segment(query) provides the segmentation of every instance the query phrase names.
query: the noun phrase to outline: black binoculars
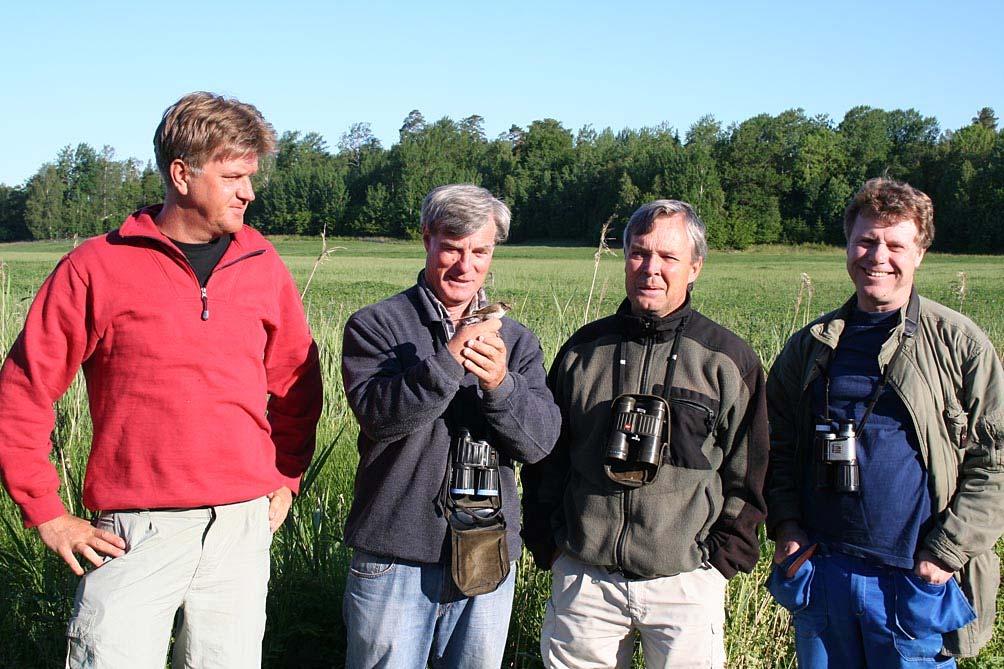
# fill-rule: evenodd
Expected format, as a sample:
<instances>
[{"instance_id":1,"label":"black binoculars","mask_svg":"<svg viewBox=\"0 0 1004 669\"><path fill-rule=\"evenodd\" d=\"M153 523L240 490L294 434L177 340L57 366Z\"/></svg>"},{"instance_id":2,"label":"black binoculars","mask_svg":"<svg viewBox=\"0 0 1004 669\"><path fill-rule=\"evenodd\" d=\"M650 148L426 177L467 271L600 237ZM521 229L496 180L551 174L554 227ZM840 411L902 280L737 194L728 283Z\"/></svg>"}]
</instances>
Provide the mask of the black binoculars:
<instances>
[{"instance_id":1,"label":"black binoculars","mask_svg":"<svg viewBox=\"0 0 1004 669\"><path fill-rule=\"evenodd\" d=\"M612 421L605 452L605 467L608 477L619 483L635 487L654 481L662 462L664 447L667 441L664 436L669 412L668 404L663 398L651 395L625 394L617 397L612 404Z\"/></svg>"}]
</instances>

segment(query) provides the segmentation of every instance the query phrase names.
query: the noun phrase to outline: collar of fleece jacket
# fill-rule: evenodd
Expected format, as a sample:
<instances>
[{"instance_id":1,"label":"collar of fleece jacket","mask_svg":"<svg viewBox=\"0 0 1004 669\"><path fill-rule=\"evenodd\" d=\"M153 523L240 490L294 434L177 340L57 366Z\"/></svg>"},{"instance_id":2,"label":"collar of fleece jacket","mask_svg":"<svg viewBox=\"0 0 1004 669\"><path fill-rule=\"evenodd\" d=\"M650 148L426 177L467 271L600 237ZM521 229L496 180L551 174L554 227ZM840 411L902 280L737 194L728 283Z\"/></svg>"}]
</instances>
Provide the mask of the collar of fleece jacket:
<instances>
[{"instance_id":1,"label":"collar of fleece jacket","mask_svg":"<svg viewBox=\"0 0 1004 669\"><path fill-rule=\"evenodd\" d=\"M641 338L655 334L659 342L667 341L673 337L685 318L692 313L690 294L679 309L661 318L655 318L648 316L640 316L632 313L630 300L625 299L620 305L616 313L623 329L624 334L632 339Z\"/></svg>"}]
</instances>

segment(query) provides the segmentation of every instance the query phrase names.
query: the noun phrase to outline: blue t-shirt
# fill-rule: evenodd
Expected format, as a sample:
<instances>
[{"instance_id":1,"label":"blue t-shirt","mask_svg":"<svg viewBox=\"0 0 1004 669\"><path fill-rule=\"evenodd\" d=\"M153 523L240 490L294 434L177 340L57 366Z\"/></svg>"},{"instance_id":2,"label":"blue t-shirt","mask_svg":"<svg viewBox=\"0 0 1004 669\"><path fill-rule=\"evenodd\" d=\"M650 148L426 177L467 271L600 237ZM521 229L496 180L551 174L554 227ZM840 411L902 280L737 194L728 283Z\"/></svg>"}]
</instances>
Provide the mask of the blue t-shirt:
<instances>
[{"instance_id":1,"label":"blue t-shirt","mask_svg":"<svg viewBox=\"0 0 1004 669\"><path fill-rule=\"evenodd\" d=\"M868 421L857 437L857 454L860 476L860 492L840 493L816 487L814 468L815 448L806 462L803 497L807 530L813 538L843 552L869 558L891 566L912 569L922 525L933 514L927 474L919 452L918 441L905 405L892 387L886 384ZM853 418L858 426L881 375L877 354L899 321L899 313L871 313L855 310L848 322L832 358L827 374L816 380L811 387L813 409L816 416L824 417L825 378L829 378L829 416L835 429L838 421Z\"/></svg>"}]
</instances>

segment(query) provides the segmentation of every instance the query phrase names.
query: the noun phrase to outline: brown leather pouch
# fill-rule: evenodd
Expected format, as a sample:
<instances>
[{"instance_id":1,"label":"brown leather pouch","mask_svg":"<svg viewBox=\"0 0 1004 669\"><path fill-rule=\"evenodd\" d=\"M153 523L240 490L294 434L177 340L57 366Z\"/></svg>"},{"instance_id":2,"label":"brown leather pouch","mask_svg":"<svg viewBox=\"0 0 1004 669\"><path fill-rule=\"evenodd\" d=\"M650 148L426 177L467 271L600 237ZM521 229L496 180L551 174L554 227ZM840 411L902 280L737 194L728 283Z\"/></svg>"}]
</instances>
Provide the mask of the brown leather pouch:
<instances>
[{"instance_id":1,"label":"brown leather pouch","mask_svg":"<svg viewBox=\"0 0 1004 669\"><path fill-rule=\"evenodd\" d=\"M505 527L504 522L487 527L477 527L461 529L451 526L451 575L458 590L469 597L493 592L508 576L510 569Z\"/></svg>"}]
</instances>

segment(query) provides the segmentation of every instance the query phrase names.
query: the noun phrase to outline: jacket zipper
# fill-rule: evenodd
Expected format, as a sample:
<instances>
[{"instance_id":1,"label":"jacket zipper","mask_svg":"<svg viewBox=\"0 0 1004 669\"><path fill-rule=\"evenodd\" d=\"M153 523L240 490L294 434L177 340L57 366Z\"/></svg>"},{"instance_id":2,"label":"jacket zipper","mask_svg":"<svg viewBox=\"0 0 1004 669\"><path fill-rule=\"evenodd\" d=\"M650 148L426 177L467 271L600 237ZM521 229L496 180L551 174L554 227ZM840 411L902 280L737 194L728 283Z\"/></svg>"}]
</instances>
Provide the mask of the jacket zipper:
<instances>
[{"instance_id":1,"label":"jacket zipper","mask_svg":"<svg viewBox=\"0 0 1004 669\"><path fill-rule=\"evenodd\" d=\"M208 300L207 291L206 286L202 286L201 289L202 310L201 319L206 322L209 318ZM208 285L208 278L207 283Z\"/></svg>"},{"instance_id":2,"label":"jacket zipper","mask_svg":"<svg viewBox=\"0 0 1004 669\"><path fill-rule=\"evenodd\" d=\"M615 563L617 567L623 570L624 560L624 553L630 508L632 489L629 488L622 493L622 521L616 545ZM647 386L654 336L647 336L645 340L645 346L643 358L643 364L639 392L644 393Z\"/></svg>"},{"instance_id":3,"label":"jacket zipper","mask_svg":"<svg viewBox=\"0 0 1004 669\"><path fill-rule=\"evenodd\" d=\"M648 386L648 381L653 336L649 336L645 338L645 347L644 351L642 372L640 382L639 393L647 393L646 389Z\"/></svg>"},{"instance_id":4,"label":"jacket zipper","mask_svg":"<svg viewBox=\"0 0 1004 669\"><path fill-rule=\"evenodd\" d=\"M716 414L713 410L695 401L683 398L670 398L670 402L673 404L679 404L695 408L705 413L705 425L709 432L710 432L713 427Z\"/></svg>"},{"instance_id":5,"label":"jacket zipper","mask_svg":"<svg viewBox=\"0 0 1004 669\"><path fill-rule=\"evenodd\" d=\"M626 541L626 537L630 505L630 499L631 489L629 488L622 494L622 523L618 538L615 559L617 567L623 570L624 560L624 548Z\"/></svg>"},{"instance_id":6,"label":"jacket zipper","mask_svg":"<svg viewBox=\"0 0 1004 669\"><path fill-rule=\"evenodd\" d=\"M265 249L258 249L234 259L223 265L220 265L214 268L207 279L205 286L200 286L200 293L202 306L201 321L208 321L210 316L208 298L207 288L209 281L215 274L218 271L233 265L243 260L263 254ZM191 266L186 259L186 264L192 276L198 281Z\"/></svg>"}]
</instances>

